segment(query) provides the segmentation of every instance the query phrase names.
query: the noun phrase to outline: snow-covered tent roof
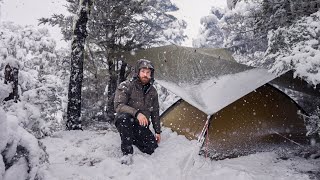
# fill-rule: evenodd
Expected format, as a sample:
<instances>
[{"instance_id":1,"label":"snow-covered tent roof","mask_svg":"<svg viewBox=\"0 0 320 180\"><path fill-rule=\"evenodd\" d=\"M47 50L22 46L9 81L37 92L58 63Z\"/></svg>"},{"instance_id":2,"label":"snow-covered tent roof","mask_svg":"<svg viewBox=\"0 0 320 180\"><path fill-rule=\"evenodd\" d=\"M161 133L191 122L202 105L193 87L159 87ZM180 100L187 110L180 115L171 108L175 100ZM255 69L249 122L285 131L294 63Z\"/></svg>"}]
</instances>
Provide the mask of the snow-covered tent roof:
<instances>
[{"instance_id":1,"label":"snow-covered tent roof","mask_svg":"<svg viewBox=\"0 0 320 180\"><path fill-rule=\"evenodd\" d=\"M268 72L264 69L255 68L240 64L234 61L231 54L226 49L203 49L184 47L173 45L164 46L137 51L133 53L120 53L126 62L132 65L135 64L138 59L147 59L153 62L155 69L155 78L158 83L171 91L195 107L209 115L211 115L233 102L266 83L275 78L276 76Z\"/></svg>"}]
</instances>

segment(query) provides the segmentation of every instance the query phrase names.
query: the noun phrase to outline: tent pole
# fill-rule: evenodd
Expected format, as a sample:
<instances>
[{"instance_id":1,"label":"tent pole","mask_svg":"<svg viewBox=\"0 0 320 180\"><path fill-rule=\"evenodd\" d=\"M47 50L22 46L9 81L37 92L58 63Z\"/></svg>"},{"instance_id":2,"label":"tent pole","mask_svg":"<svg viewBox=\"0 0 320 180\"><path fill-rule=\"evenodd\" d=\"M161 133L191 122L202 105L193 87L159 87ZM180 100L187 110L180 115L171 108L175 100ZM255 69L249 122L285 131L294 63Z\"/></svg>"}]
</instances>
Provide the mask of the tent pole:
<instances>
[{"instance_id":1,"label":"tent pole","mask_svg":"<svg viewBox=\"0 0 320 180\"><path fill-rule=\"evenodd\" d=\"M200 151L205 139L205 135L208 129L210 123L210 119L212 115L208 115L204 126L198 138L198 140L197 144L187 159L185 164L183 168L182 169L182 173L187 173L194 164L195 162L195 158L194 158L196 151L198 155ZM187 174L183 174L184 177Z\"/></svg>"},{"instance_id":2,"label":"tent pole","mask_svg":"<svg viewBox=\"0 0 320 180\"><path fill-rule=\"evenodd\" d=\"M203 128L198 138L198 143L201 145L200 148L203 144L205 139L205 135L209 126L210 122L210 119L212 115L208 115L207 118L207 119Z\"/></svg>"}]
</instances>

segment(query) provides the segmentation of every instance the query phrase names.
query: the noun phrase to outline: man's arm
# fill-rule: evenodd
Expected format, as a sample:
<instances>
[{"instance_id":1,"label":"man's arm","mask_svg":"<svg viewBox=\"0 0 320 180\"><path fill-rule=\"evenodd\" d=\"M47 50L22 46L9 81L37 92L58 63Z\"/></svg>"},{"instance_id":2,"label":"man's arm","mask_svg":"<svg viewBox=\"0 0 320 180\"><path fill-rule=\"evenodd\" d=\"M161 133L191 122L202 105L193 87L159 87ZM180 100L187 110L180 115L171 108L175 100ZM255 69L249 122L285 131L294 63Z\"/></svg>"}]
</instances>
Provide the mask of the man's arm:
<instances>
[{"instance_id":1,"label":"man's arm","mask_svg":"<svg viewBox=\"0 0 320 180\"><path fill-rule=\"evenodd\" d=\"M153 126L153 130L154 129L156 134L160 134L161 132L160 118L159 115L159 106L158 95L157 92L153 100L153 111L151 113L151 118Z\"/></svg>"},{"instance_id":2,"label":"man's arm","mask_svg":"<svg viewBox=\"0 0 320 180\"><path fill-rule=\"evenodd\" d=\"M118 113L128 113L135 117L137 116L138 110L132 107L127 105L129 99L131 88L130 90L130 85L128 81L127 81L120 83L115 93L114 104L114 108L117 114Z\"/></svg>"}]
</instances>

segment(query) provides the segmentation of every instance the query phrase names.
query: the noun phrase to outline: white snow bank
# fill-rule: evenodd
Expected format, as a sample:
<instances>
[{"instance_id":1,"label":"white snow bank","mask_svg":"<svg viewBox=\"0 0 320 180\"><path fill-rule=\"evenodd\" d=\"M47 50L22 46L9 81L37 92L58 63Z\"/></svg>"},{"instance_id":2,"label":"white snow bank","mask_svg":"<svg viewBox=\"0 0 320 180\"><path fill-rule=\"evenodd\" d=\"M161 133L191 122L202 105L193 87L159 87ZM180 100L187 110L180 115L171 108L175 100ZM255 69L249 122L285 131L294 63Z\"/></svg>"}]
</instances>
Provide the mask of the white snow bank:
<instances>
[{"instance_id":1,"label":"white snow bank","mask_svg":"<svg viewBox=\"0 0 320 180\"><path fill-rule=\"evenodd\" d=\"M117 180L193 180L197 179L206 180L218 179L231 180L246 180L261 179L268 180L279 179L286 180L297 179L301 180L310 178L306 174L300 173L319 168L309 160L301 159L292 159L285 161L277 158L276 154L271 152L267 153L260 153L244 157L219 161L212 161L201 156L195 155L193 166L186 171L181 171L185 166L186 161L195 147L196 141L189 141L183 136L178 135L167 128L163 128L162 141L159 145L154 154L150 155L144 154L134 147L133 164L128 166L120 164L120 158L122 155L120 148L120 137L117 132L109 131L72 131L56 133L53 137L47 137L41 141L46 145L50 158L50 163L45 180L65 179L84 180L90 179L99 180L106 180L110 179Z\"/></svg>"},{"instance_id":2,"label":"white snow bank","mask_svg":"<svg viewBox=\"0 0 320 180\"><path fill-rule=\"evenodd\" d=\"M28 164L26 160L26 158L20 158L17 163L16 163L9 168L6 172L4 178L4 180L25 180L28 175Z\"/></svg>"},{"instance_id":3,"label":"white snow bank","mask_svg":"<svg viewBox=\"0 0 320 180\"><path fill-rule=\"evenodd\" d=\"M36 178L41 179L42 173L42 168L45 168L46 155L43 149L41 149L36 138L24 129L19 126L19 121L13 116L7 116L4 110L0 106L0 179L9 180L20 180L28 179L32 180ZM5 168L9 168L6 171Z\"/></svg>"},{"instance_id":4,"label":"white snow bank","mask_svg":"<svg viewBox=\"0 0 320 180\"><path fill-rule=\"evenodd\" d=\"M9 93L12 92L12 88L11 85L9 85L1 83L0 92L0 100L2 103L3 99L4 99L9 96Z\"/></svg>"},{"instance_id":5,"label":"white snow bank","mask_svg":"<svg viewBox=\"0 0 320 180\"><path fill-rule=\"evenodd\" d=\"M19 121L15 117L9 116L6 123L7 125L5 128L7 129L7 133L1 134L0 139L6 139L5 143L6 151L1 151L4 156L8 162L13 162L13 164L10 168L6 170L4 175L4 179L26 179L27 177L32 180L37 176L41 175L40 171L45 162L45 157L46 155L44 151L39 147L38 140L32 135L24 129L18 125ZM19 172L26 175L22 177L20 175L12 176L12 174L17 174L15 173ZM16 163L15 160L17 155L22 156ZM18 155L19 153L18 146L22 154ZM6 120L6 118L3 119ZM26 169L26 171L23 170Z\"/></svg>"}]
</instances>

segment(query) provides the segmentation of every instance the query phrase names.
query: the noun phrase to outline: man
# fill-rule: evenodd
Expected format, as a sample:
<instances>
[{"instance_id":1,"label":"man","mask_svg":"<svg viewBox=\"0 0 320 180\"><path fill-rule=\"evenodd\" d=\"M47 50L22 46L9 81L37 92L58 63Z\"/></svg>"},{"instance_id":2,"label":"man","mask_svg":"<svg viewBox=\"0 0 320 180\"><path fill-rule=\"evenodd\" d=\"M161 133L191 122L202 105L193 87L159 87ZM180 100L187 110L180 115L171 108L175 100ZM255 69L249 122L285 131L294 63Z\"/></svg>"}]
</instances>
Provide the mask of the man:
<instances>
[{"instance_id":1,"label":"man","mask_svg":"<svg viewBox=\"0 0 320 180\"><path fill-rule=\"evenodd\" d=\"M121 159L121 164L132 164L133 145L137 146L140 151L151 155L158 146L157 143L159 143L161 138L160 134L161 130L159 114L159 108L158 95L156 90L153 86L154 78L154 68L151 62L144 59L139 59L135 68L135 73L132 79L122 82L118 87L115 94L114 106L117 114L115 118L115 125L120 134L121 140L121 149L124 155ZM150 131L149 126L150 122L149 119L151 119L155 135Z\"/></svg>"}]
</instances>

